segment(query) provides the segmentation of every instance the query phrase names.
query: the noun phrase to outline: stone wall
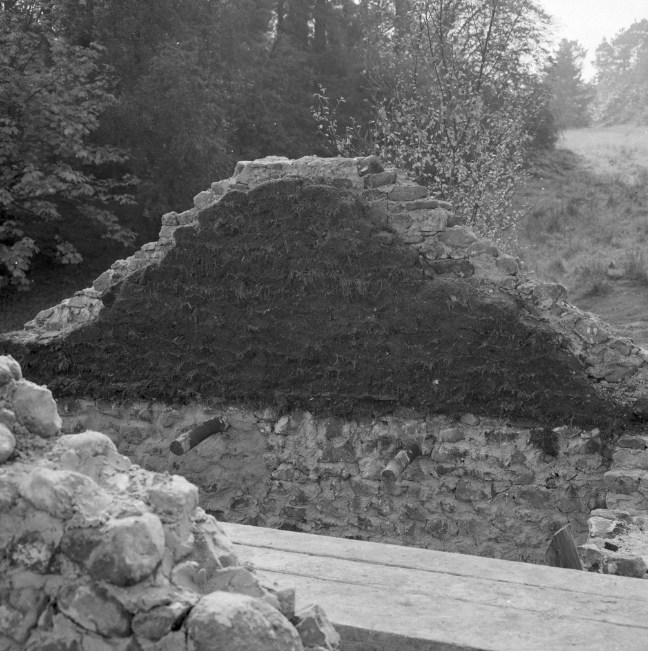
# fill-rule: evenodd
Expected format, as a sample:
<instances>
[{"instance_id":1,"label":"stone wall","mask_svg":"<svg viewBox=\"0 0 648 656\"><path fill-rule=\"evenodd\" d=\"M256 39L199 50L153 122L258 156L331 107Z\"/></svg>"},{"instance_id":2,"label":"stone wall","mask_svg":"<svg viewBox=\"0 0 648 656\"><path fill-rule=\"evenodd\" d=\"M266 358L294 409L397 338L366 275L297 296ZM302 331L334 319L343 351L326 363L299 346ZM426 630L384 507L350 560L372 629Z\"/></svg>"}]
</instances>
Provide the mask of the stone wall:
<instances>
[{"instance_id":1,"label":"stone wall","mask_svg":"<svg viewBox=\"0 0 648 656\"><path fill-rule=\"evenodd\" d=\"M240 562L232 545L214 518L198 506L198 488L180 476L146 471L118 452L110 438L94 430L56 437L62 423L49 389L23 380L18 362L4 355L0 359L0 650L302 650L306 647L331 649L339 639L319 608L313 605L298 617L295 613L295 591L274 589L259 580L252 567Z\"/></svg>"},{"instance_id":2,"label":"stone wall","mask_svg":"<svg viewBox=\"0 0 648 656\"><path fill-rule=\"evenodd\" d=\"M647 577L648 563L648 436L642 435L622 436L617 442L612 467L604 474L604 483L607 491L606 508L593 511L588 523L590 539L578 549L586 570L635 577Z\"/></svg>"},{"instance_id":3,"label":"stone wall","mask_svg":"<svg viewBox=\"0 0 648 656\"><path fill-rule=\"evenodd\" d=\"M199 487L202 507L219 518L228 521L358 539L387 542L470 554L542 563L545 550L554 531L569 522L578 541L586 539L589 511L606 506L604 475L610 466L612 450L603 446L597 430L582 431L574 427L556 427L554 431L466 414L460 417L421 416L411 412L350 422L335 418L315 418L303 411L280 417L270 409L256 413L241 407L169 406L148 403L119 405L85 399L67 399L60 402L65 431L100 430L111 436L120 452L147 469L182 475ZM218 414L231 425L225 432L212 435L186 454L177 457L168 450L172 440L199 423ZM403 446L414 440L423 450L392 487L382 481L381 471Z\"/></svg>"}]
</instances>

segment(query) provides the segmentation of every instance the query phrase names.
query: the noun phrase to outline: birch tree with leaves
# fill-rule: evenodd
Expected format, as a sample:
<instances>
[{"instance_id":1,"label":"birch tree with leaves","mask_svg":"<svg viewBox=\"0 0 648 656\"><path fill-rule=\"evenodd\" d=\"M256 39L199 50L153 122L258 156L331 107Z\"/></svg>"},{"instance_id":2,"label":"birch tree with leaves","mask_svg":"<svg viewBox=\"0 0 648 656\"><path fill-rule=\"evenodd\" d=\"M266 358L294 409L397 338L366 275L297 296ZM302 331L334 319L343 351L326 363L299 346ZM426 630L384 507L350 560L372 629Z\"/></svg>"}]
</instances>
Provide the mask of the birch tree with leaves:
<instances>
[{"instance_id":1,"label":"birch tree with leaves","mask_svg":"<svg viewBox=\"0 0 648 656\"><path fill-rule=\"evenodd\" d=\"M512 195L522 179L525 148L533 138L534 126L540 110L547 104L547 90L540 80L548 53L545 44L550 19L535 0L377 0L366 2L366 10L373 16L366 53L365 78L372 95L373 119L368 125L355 125L340 134L333 111L325 93L319 93L315 116L321 131L341 154L375 153L389 163L410 171L420 183L426 185L438 196L452 201L466 225L489 237L500 237L517 218L511 207Z\"/></svg>"}]
</instances>

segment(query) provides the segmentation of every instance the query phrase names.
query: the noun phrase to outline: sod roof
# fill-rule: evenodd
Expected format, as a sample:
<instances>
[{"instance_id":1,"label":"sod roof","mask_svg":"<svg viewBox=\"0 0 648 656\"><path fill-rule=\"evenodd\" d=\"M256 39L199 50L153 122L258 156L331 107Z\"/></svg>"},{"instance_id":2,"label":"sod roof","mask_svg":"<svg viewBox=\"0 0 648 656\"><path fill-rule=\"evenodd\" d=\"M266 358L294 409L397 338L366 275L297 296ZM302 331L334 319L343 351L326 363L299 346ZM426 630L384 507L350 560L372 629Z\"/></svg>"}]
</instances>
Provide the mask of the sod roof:
<instances>
[{"instance_id":1,"label":"sod roof","mask_svg":"<svg viewBox=\"0 0 648 656\"><path fill-rule=\"evenodd\" d=\"M415 252L369 213L359 198L349 191L293 179L264 183L248 192L234 191L199 214L199 226L180 227L175 233L176 246L163 261L133 274L107 296L98 319L47 344L19 343L7 336L0 338L0 349L19 358L29 379L48 384L56 395L183 402L196 401L244 402L259 406L299 407L315 412L348 416L355 412L385 412L400 405L428 412L471 412L482 415L535 420L547 425L614 426L623 421L624 410L588 380L583 364L563 344L561 338L524 303L482 280L426 275Z\"/></svg>"}]
</instances>

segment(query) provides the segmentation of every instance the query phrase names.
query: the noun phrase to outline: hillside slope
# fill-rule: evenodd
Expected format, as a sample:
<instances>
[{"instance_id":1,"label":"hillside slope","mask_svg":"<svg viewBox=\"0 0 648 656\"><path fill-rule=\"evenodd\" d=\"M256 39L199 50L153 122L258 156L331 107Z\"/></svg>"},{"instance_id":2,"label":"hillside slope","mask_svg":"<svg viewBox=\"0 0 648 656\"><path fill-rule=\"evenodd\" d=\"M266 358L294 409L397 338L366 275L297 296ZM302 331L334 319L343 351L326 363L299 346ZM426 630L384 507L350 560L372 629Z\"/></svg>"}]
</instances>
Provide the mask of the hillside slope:
<instances>
[{"instance_id":1,"label":"hillside slope","mask_svg":"<svg viewBox=\"0 0 648 656\"><path fill-rule=\"evenodd\" d=\"M529 183L518 193L518 203L527 207L527 214L517 229L518 255L543 279L562 284L568 289L570 301L582 309L596 314L615 327L619 334L632 339L640 345L648 345L648 129L644 127L618 126L609 128L592 128L566 131L560 148L532 167Z\"/></svg>"}]
</instances>

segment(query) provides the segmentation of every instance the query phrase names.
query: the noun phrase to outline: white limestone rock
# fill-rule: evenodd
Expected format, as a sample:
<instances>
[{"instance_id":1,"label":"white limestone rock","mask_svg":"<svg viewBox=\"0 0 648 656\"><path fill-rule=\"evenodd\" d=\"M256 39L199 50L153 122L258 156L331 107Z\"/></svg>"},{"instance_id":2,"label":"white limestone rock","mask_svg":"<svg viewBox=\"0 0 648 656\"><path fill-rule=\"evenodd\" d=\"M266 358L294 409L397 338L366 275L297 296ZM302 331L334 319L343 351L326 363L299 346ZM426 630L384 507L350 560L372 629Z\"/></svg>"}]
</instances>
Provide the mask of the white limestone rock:
<instances>
[{"instance_id":1,"label":"white limestone rock","mask_svg":"<svg viewBox=\"0 0 648 656\"><path fill-rule=\"evenodd\" d=\"M75 583L60 589L57 599L57 606L62 613L87 630L94 632L106 637L126 637L131 635L130 616L120 603L105 590L93 583L81 585Z\"/></svg>"},{"instance_id":2,"label":"white limestone rock","mask_svg":"<svg viewBox=\"0 0 648 656\"><path fill-rule=\"evenodd\" d=\"M142 580L151 574L162 560L165 550L164 532L161 520L151 512L137 516L133 516L110 520L106 525L101 543L91 553L86 564L91 574L96 577L118 586L130 586Z\"/></svg>"},{"instance_id":3,"label":"white limestone rock","mask_svg":"<svg viewBox=\"0 0 648 656\"><path fill-rule=\"evenodd\" d=\"M11 355L0 356L0 385L5 385L12 380L19 381L22 377L22 372L19 364Z\"/></svg>"},{"instance_id":4,"label":"white limestone rock","mask_svg":"<svg viewBox=\"0 0 648 656\"><path fill-rule=\"evenodd\" d=\"M276 650L287 651L303 650L303 646L296 630L280 612L268 604L245 595L218 591L204 596L191 611L186 621L189 650L226 650L230 651L247 650L272 651Z\"/></svg>"},{"instance_id":5,"label":"white limestone rock","mask_svg":"<svg viewBox=\"0 0 648 656\"><path fill-rule=\"evenodd\" d=\"M197 506L199 497L198 488L182 477L174 475L170 477L162 475L156 475L148 496L148 501L164 521L175 522L190 515Z\"/></svg>"},{"instance_id":6,"label":"white limestone rock","mask_svg":"<svg viewBox=\"0 0 648 656\"><path fill-rule=\"evenodd\" d=\"M36 509L41 510L59 519L67 519L71 518L78 504L87 504L96 498L106 500L99 505L105 506L109 502L105 494L93 480L85 475L69 471L59 471L43 467L34 467L20 483L18 490L21 496L31 503Z\"/></svg>"},{"instance_id":7,"label":"white limestone rock","mask_svg":"<svg viewBox=\"0 0 648 656\"><path fill-rule=\"evenodd\" d=\"M321 607L316 604L312 604L299 613L300 621L297 623L296 628L305 647L310 648L316 647L328 650L338 650L340 642L340 636L326 616Z\"/></svg>"},{"instance_id":8,"label":"white limestone rock","mask_svg":"<svg viewBox=\"0 0 648 656\"><path fill-rule=\"evenodd\" d=\"M10 429L0 422L0 463L4 462L13 454L16 444L15 437Z\"/></svg>"},{"instance_id":9,"label":"white limestone rock","mask_svg":"<svg viewBox=\"0 0 648 656\"><path fill-rule=\"evenodd\" d=\"M56 404L49 389L26 380L19 380L12 399L13 409L21 423L30 431L42 437L47 438L55 436L61 430L62 421L58 413Z\"/></svg>"}]
</instances>

